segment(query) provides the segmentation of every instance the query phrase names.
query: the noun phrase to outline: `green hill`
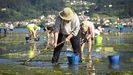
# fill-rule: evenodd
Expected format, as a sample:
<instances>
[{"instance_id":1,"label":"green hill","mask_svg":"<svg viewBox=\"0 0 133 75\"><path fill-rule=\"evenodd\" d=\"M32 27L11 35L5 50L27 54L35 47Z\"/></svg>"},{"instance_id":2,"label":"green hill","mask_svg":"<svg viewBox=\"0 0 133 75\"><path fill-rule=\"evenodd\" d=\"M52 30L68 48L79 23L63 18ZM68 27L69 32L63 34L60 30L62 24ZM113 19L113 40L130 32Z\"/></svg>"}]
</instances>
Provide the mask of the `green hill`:
<instances>
[{"instance_id":1,"label":"green hill","mask_svg":"<svg viewBox=\"0 0 133 75\"><path fill-rule=\"evenodd\" d=\"M0 22L4 21L8 21L23 20L33 18L35 18L41 15L54 14L56 14L59 10L63 9L63 7L68 5L69 7L71 3L65 2L70 0L0 0ZM102 14L110 16L127 17L132 17L133 15L133 9L132 11L133 5L133 0L114 0L116 1L112 0L83 0L81 1L86 1L90 3L94 3L97 5L93 6L84 6L90 8L89 11L90 11L89 14L93 13ZM76 9L77 10L83 9L82 8L78 6L80 5L76 5L72 7ZM108 8L107 4L108 5L111 4L113 5L112 8ZM71 0L69 1L73 1L75 0ZM77 0L75 1L79 1L81 0ZM106 9L105 7L106 5Z\"/></svg>"}]
</instances>

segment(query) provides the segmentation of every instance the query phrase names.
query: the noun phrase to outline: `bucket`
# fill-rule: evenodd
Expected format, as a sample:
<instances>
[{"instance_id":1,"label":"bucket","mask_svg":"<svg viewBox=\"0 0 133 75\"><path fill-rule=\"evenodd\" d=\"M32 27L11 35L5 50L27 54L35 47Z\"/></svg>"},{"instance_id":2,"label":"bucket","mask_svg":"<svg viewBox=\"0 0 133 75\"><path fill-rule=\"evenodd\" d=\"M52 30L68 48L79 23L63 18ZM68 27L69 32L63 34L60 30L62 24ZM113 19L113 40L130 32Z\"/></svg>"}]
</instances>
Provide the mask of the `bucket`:
<instances>
[{"instance_id":1,"label":"bucket","mask_svg":"<svg viewBox=\"0 0 133 75\"><path fill-rule=\"evenodd\" d=\"M69 51L70 52L66 52L66 53L68 60L69 64L72 65L77 65L79 62L79 55Z\"/></svg>"},{"instance_id":2,"label":"bucket","mask_svg":"<svg viewBox=\"0 0 133 75\"><path fill-rule=\"evenodd\" d=\"M109 56L108 56L110 64L117 65L115 64L119 64L119 55L111 55Z\"/></svg>"},{"instance_id":3,"label":"bucket","mask_svg":"<svg viewBox=\"0 0 133 75\"><path fill-rule=\"evenodd\" d=\"M102 43L102 39L104 39L100 36L96 36L95 39L95 44L97 45L101 45Z\"/></svg>"}]
</instances>

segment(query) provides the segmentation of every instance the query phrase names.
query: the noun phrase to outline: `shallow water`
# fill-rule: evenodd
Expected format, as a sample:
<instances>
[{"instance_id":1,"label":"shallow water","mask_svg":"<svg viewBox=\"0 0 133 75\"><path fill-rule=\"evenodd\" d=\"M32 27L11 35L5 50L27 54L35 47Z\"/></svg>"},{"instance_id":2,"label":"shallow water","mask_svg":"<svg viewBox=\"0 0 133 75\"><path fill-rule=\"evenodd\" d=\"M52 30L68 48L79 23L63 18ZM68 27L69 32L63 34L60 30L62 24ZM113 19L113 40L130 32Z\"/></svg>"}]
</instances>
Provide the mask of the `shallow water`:
<instances>
[{"instance_id":1,"label":"shallow water","mask_svg":"<svg viewBox=\"0 0 133 75\"><path fill-rule=\"evenodd\" d=\"M25 28L16 28L11 32L17 32L24 33L29 31ZM109 29L113 32L119 32L119 29L118 28L108 28L108 27L104 29L104 32L108 32ZM123 32L133 32L133 28L124 28ZM42 27L39 31L40 32L44 32ZM3 31L3 30L2 29L2 31Z\"/></svg>"},{"instance_id":2,"label":"shallow water","mask_svg":"<svg viewBox=\"0 0 133 75\"><path fill-rule=\"evenodd\" d=\"M26 33L25 32L19 33L21 32L14 33L16 32L11 32L13 33L8 33L5 37L4 34L0 34L1 35L0 42L0 74L5 75L120 75L125 74L132 75L133 73L133 55L132 57L133 51L133 39L132 33L127 33L129 34L124 33L124 34L119 33L115 33L107 34L109 33L102 34L103 39L103 43L102 44L97 46L94 43L93 47L93 51L92 55L93 61L91 66L91 62L89 64L88 61L87 55L88 57L87 48L86 47L84 51L86 60L82 63L79 63L79 65L69 65L68 62L67 57L65 52L65 48L64 47L60 56L59 64L57 65L55 65L51 64L51 61L53 50L52 48L48 50L45 50L46 39L45 34L40 32L39 34L41 39L42 40L38 42L34 42L33 39L30 43L26 43L25 38ZM111 65L108 59L108 56L114 54L114 53L119 55L120 57L120 63L116 65ZM32 56L38 55L34 59L28 62L24 65L21 64L28 59L34 57ZM88 65L90 65L90 66L89 68ZM113 50L113 52L110 51Z\"/></svg>"}]
</instances>

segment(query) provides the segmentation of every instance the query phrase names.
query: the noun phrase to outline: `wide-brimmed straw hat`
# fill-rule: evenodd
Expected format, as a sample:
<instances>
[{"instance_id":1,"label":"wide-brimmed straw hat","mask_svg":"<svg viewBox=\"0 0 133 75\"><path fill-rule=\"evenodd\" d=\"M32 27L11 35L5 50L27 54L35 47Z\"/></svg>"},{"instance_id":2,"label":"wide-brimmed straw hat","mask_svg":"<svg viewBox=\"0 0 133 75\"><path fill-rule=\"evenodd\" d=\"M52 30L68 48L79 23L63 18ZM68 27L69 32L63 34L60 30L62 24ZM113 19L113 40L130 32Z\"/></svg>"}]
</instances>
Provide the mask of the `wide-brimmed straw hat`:
<instances>
[{"instance_id":1,"label":"wide-brimmed straw hat","mask_svg":"<svg viewBox=\"0 0 133 75\"><path fill-rule=\"evenodd\" d=\"M62 10L64 11L59 12L59 16L64 20L71 20L73 17L74 13L71 8L67 7Z\"/></svg>"}]
</instances>

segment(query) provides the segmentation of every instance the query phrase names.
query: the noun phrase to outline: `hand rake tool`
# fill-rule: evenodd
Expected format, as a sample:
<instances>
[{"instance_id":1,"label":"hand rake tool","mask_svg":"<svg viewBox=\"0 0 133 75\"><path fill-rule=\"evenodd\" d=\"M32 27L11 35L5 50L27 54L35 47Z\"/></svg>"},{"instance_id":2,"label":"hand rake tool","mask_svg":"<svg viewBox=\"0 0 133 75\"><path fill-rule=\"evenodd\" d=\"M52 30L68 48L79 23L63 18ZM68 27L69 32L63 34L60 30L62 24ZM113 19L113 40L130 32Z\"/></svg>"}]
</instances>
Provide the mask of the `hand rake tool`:
<instances>
[{"instance_id":1,"label":"hand rake tool","mask_svg":"<svg viewBox=\"0 0 133 75\"><path fill-rule=\"evenodd\" d=\"M48 51L43 52L45 51L41 52L35 56L31 58L28 59L21 64L24 65L25 65L32 60L40 55L48 52ZM66 41L63 41L61 42L56 46L58 46L64 43Z\"/></svg>"}]
</instances>

